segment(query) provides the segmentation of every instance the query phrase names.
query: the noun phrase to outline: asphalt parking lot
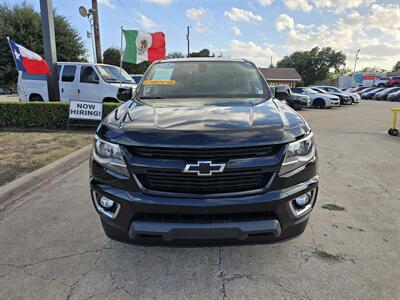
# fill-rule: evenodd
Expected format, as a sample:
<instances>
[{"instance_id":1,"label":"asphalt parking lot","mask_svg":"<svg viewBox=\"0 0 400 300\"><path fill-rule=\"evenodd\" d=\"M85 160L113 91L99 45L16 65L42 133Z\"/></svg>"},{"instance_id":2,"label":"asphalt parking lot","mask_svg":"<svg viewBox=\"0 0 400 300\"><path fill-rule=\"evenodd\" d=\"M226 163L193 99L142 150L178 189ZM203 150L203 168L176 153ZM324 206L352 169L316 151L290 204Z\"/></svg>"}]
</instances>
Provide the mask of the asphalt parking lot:
<instances>
[{"instance_id":1,"label":"asphalt parking lot","mask_svg":"<svg viewBox=\"0 0 400 300\"><path fill-rule=\"evenodd\" d=\"M89 197L88 182L88 165L86 161L0 212L0 299L236 299L400 299L400 217L400 138L388 136L387 131L391 124L391 113L389 109L395 105L385 102L364 101L359 104L327 110L305 110L301 112L311 125L315 133L320 159L319 171L321 179L319 198L305 233L299 238L278 244L189 248L150 247L134 246L112 241L105 237ZM321 206L330 204L329 208L344 208L344 210L328 210Z\"/></svg>"}]
</instances>

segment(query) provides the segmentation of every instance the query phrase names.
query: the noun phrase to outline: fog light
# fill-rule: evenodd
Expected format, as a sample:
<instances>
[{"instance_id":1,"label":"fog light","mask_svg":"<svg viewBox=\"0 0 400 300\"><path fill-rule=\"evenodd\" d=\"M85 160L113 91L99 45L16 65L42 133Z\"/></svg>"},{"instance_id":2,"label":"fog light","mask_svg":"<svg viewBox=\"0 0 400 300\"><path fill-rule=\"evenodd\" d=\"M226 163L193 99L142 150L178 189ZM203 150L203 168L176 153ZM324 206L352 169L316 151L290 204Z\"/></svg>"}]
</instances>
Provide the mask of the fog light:
<instances>
[{"instance_id":1,"label":"fog light","mask_svg":"<svg viewBox=\"0 0 400 300\"><path fill-rule=\"evenodd\" d=\"M302 216L306 214L310 211L312 210L316 197L317 193L317 189L315 187L314 189L293 199L288 202L290 210L296 218Z\"/></svg>"},{"instance_id":2,"label":"fog light","mask_svg":"<svg viewBox=\"0 0 400 300\"><path fill-rule=\"evenodd\" d=\"M118 215L121 208L121 204L116 201L114 201L110 199L92 191L92 196L93 202L96 208L99 213L113 219L115 219Z\"/></svg>"},{"instance_id":3,"label":"fog light","mask_svg":"<svg viewBox=\"0 0 400 300\"><path fill-rule=\"evenodd\" d=\"M115 202L112 200L105 197L101 197L100 201L99 201L101 206L106 209L110 209L114 206Z\"/></svg>"},{"instance_id":4,"label":"fog light","mask_svg":"<svg viewBox=\"0 0 400 300\"><path fill-rule=\"evenodd\" d=\"M300 196L295 199L295 204L300 207L303 207L309 203L311 199L311 196L308 194L304 194Z\"/></svg>"}]
</instances>

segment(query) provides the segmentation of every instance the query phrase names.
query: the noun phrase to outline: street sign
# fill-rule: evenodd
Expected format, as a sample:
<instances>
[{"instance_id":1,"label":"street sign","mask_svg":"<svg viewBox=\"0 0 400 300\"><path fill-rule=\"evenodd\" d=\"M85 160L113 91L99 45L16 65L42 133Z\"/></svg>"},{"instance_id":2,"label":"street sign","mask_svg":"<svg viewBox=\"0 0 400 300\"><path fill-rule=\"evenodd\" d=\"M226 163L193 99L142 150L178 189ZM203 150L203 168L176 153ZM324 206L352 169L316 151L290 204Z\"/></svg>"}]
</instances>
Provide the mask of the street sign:
<instances>
[{"instance_id":1,"label":"street sign","mask_svg":"<svg viewBox=\"0 0 400 300\"><path fill-rule=\"evenodd\" d=\"M69 105L69 119L92 120L101 120L102 118L103 107L103 103L77 100L70 100Z\"/></svg>"}]
</instances>

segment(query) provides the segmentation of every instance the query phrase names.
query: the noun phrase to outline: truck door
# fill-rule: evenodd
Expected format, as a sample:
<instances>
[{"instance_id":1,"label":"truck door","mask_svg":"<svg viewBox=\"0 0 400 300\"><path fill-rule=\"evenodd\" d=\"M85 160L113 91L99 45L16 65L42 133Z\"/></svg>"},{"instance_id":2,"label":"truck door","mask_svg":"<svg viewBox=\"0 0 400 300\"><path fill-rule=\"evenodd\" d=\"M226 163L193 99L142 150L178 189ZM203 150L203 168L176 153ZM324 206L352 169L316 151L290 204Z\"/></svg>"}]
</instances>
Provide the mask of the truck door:
<instances>
[{"instance_id":1,"label":"truck door","mask_svg":"<svg viewBox=\"0 0 400 300\"><path fill-rule=\"evenodd\" d=\"M66 102L70 100L71 99L77 99L77 94L78 96L77 89L77 66L75 65L64 65L62 69L62 73L61 74L59 83L60 93L60 100L64 102Z\"/></svg>"},{"instance_id":2,"label":"truck door","mask_svg":"<svg viewBox=\"0 0 400 300\"><path fill-rule=\"evenodd\" d=\"M78 85L78 99L80 100L98 102L102 101L99 76L93 67L89 65L81 65L80 73L80 77Z\"/></svg>"}]
</instances>

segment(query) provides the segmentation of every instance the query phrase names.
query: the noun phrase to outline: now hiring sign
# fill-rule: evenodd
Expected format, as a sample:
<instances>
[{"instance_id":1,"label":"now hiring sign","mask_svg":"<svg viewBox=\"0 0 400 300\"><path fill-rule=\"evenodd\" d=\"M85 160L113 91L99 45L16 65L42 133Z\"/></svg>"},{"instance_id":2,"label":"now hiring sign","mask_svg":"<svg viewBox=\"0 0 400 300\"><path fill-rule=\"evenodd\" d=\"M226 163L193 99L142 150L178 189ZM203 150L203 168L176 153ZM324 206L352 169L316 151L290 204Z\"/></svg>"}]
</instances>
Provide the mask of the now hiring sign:
<instances>
[{"instance_id":1,"label":"now hiring sign","mask_svg":"<svg viewBox=\"0 0 400 300\"><path fill-rule=\"evenodd\" d=\"M103 103L75 100L70 100L69 105L69 118L72 119L97 120L102 120Z\"/></svg>"}]
</instances>

